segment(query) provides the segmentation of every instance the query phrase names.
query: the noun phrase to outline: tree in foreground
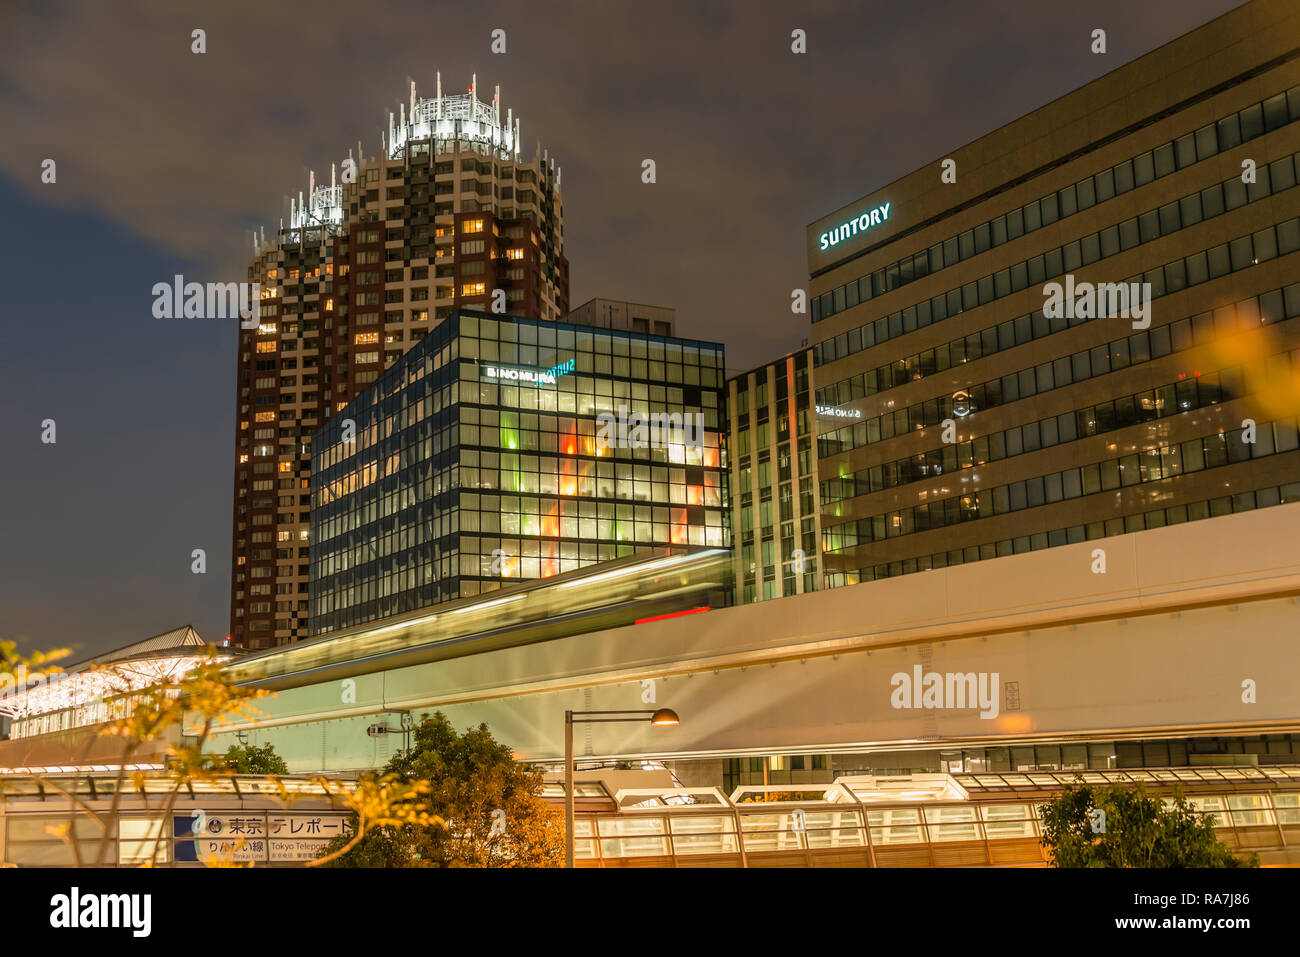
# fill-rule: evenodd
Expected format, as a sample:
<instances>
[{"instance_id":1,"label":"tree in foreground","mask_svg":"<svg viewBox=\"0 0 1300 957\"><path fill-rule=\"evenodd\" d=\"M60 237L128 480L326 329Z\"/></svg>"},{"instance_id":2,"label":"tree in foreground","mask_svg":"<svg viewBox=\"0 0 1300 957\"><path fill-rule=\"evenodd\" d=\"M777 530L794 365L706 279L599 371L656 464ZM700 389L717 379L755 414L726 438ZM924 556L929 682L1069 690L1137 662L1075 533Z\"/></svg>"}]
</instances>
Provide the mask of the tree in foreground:
<instances>
[{"instance_id":1,"label":"tree in foreground","mask_svg":"<svg viewBox=\"0 0 1300 957\"><path fill-rule=\"evenodd\" d=\"M350 842L354 846L329 860L329 866L358 867L559 867L564 859L564 826L562 814L541 796L543 774L516 761L510 748L495 741L485 724L459 734L441 712L425 716L413 730L413 747L396 755L384 769L384 776L403 782L417 780L429 784L420 799L439 821L428 827L410 823L372 828L359 840L335 839L326 858Z\"/></svg>"},{"instance_id":2,"label":"tree in foreground","mask_svg":"<svg viewBox=\"0 0 1300 957\"><path fill-rule=\"evenodd\" d=\"M283 758L276 753L273 745L269 743L260 748L255 745L232 745L226 753L220 763L228 771L238 774L263 775L289 775L289 769Z\"/></svg>"},{"instance_id":3,"label":"tree in foreground","mask_svg":"<svg viewBox=\"0 0 1300 957\"><path fill-rule=\"evenodd\" d=\"M1051 866L1061 868L1217 868L1258 867L1257 854L1246 859L1238 858L1215 837L1212 814L1196 810L1179 789L1170 802L1148 795L1140 783L1133 790L1117 784L1105 788L1089 785L1069 786L1051 802L1042 806L1043 824L1042 842L1049 852Z\"/></svg>"}]
</instances>

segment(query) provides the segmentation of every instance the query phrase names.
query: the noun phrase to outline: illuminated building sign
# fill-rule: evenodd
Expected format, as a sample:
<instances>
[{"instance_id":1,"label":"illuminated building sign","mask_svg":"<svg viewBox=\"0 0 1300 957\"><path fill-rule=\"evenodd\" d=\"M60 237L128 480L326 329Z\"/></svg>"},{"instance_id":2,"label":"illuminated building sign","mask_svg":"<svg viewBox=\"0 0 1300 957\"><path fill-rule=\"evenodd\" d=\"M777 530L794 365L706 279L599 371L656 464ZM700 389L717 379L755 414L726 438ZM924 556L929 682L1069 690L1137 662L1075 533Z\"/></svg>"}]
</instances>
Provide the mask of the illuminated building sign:
<instances>
[{"instance_id":1,"label":"illuminated building sign","mask_svg":"<svg viewBox=\"0 0 1300 957\"><path fill-rule=\"evenodd\" d=\"M855 409L845 409L820 405L816 407L816 414L822 416L846 418L861 418L862 414L861 410Z\"/></svg>"},{"instance_id":2,"label":"illuminated building sign","mask_svg":"<svg viewBox=\"0 0 1300 957\"><path fill-rule=\"evenodd\" d=\"M819 239L820 249L825 250L866 230L873 226L882 224L888 219L890 208L890 203L885 203L841 224L830 230L821 234Z\"/></svg>"},{"instance_id":3,"label":"illuminated building sign","mask_svg":"<svg viewBox=\"0 0 1300 957\"><path fill-rule=\"evenodd\" d=\"M495 366L485 366L484 375L488 378L500 380L507 380L536 385L549 384L555 384L557 377L573 372L576 364L576 360L571 359L543 371Z\"/></svg>"}]
</instances>

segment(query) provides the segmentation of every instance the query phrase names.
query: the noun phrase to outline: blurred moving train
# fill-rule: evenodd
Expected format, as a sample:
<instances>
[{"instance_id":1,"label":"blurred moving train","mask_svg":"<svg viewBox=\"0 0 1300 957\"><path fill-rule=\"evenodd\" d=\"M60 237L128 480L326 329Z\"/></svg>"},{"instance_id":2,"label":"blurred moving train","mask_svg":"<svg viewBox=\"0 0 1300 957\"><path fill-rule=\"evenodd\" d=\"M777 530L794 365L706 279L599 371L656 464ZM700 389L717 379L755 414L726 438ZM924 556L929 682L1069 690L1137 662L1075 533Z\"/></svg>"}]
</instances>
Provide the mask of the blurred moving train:
<instances>
[{"instance_id":1,"label":"blurred moving train","mask_svg":"<svg viewBox=\"0 0 1300 957\"><path fill-rule=\"evenodd\" d=\"M235 683L271 689L284 689L634 624L651 618L705 611L732 603L732 553L726 549L709 549L655 549L556 577L524 583L342 631L325 637L238 659L225 669Z\"/></svg>"}]
</instances>

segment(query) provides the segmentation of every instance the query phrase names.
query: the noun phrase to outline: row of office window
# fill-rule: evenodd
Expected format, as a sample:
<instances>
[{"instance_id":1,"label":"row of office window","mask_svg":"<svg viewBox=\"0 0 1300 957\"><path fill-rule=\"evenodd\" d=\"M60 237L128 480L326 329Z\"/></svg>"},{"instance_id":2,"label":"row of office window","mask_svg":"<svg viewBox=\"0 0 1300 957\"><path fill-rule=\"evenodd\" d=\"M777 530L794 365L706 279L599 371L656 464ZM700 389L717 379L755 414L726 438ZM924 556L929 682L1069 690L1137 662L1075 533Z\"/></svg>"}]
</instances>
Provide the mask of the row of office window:
<instances>
[{"instance_id":1,"label":"row of office window","mask_svg":"<svg viewBox=\"0 0 1300 957\"><path fill-rule=\"evenodd\" d=\"M1186 284L1205 282L1300 248L1300 216L1203 252L1196 253L1147 272L1141 277L1152 284L1152 301L1166 293L1165 276L1180 276ZM1128 337L1127 349L1114 343L1089 352L1090 358L1084 378L1124 367L1136 356L1156 357L1192 344L1200 345L1221 333L1220 322L1230 329L1234 322L1225 310L1216 310ZM937 423L953 413L961 399L946 395L821 434L819 442L824 456ZM1046 336L1094 318L1046 319L1040 310L966 337L966 361ZM976 409L1037 394L1037 371L1033 375L1013 374L975 386L967 392ZM1260 322L1275 322L1287 315L1294 315L1300 286L1293 285L1258 296ZM900 361L907 373L891 370L891 375L910 374L915 381L924 377L933 358L934 351ZM1255 312L1249 300L1235 304L1243 326L1252 326ZM840 383L842 396L849 382L862 389L862 377ZM999 382L997 397L990 403L988 392ZM1070 379L1076 382L1073 356L1070 357ZM1108 364L1100 360L1109 354Z\"/></svg>"},{"instance_id":2,"label":"row of office window","mask_svg":"<svg viewBox=\"0 0 1300 957\"><path fill-rule=\"evenodd\" d=\"M1211 499L1115 517L1105 521L1082 524L901 560L853 569L842 569L827 574L827 587L836 587L940 568L1114 536L1283 504L1300 502L1300 481L1279 486L1269 486Z\"/></svg>"},{"instance_id":3,"label":"row of office window","mask_svg":"<svg viewBox=\"0 0 1300 957\"><path fill-rule=\"evenodd\" d=\"M1293 368L1300 367L1300 348L1292 352L1284 352L1250 363L1186 377L1164 385L958 443L949 444L821 483L823 505L920 481L1064 443L1228 401L1273 387L1285 387L1293 381Z\"/></svg>"},{"instance_id":4,"label":"row of office window","mask_svg":"<svg viewBox=\"0 0 1300 957\"><path fill-rule=\"evenodd\" d=\"M1121 488L1147 483L1300 449L1300 436L1294 416L1272 422L1259 422L1255 443L1243 442L1244 429L1210 434L1175 445L1159 447L953 497L823 528L823 547L829 552L1022 510Z\"/></svg>"},{"instance_id":5,"label":"row of office window","mask_svg":"<svg viewBox=\"0 0 1300 957\"><path fill-rule=\"evenodd\" d=\"M579 498L652 502L667 504L719 507L723 504L723 473L718 469L654 466L620 462L500 453L463 449L461 454L460 481L461 487Z\"/></svg>"},{"instance_id":6,"label":"row of office window","mask_svg":"<svg viewBox=\"0 0 1300 957\"><path fill-rule=\"evenodd\" d=\"M1300 85L1200 128L1046 196L904 259L821 295L812 304L813 323L1015 239L1061 219L1211 157L1300 119ZM824 359L817 355L818 366Z\"/></svg>"},{"instance_id":7,"label":"row of office window","mask_svg":"<svg viewBox=\"0 0 1300 957\"><path fill-rule=\"evenodd\" d=\"M881 318L820 344L822 361L827 363L1030 287L1040 286L1050 279L1162 237L1200 221L1294 187L1299 152L1260 169L1255 184L1243 184L1239 176L1104 229L886 317ZM1185 268L1181 259L1125 282L1151 281L1153 296L1174 292L1232 270L1291 251L1300 246L1300 226L1276 238L1271 229L1260 231L1257 240L1248 234L1189 258ZM870 372L818 389L818 404L840 404L839 396L861 388L866 396L900 384L889 378L880 379Z\"/></svg>"}]
</instances>

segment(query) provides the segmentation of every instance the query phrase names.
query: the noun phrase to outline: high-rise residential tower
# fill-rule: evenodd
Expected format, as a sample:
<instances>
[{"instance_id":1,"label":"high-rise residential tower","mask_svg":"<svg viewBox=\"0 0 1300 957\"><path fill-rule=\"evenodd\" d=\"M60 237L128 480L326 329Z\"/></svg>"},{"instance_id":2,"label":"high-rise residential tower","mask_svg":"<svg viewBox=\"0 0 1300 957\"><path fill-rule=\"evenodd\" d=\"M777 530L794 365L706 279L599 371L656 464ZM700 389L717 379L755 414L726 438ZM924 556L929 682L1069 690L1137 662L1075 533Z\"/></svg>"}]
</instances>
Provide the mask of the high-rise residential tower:
<instances>
[{"instance_id":1,"label":"high-rise residential tower","mask_svg":"<svg viewBox=\"0 0 1300 957\"><path fill-rule=\"evenodd\" d=\"M499 88L488 101L480 98L476 78L465 92L444 93L439 76L435 96L420 98L413 83L409 101L393 116L379 156L348 155L326 184L310 179L307 193L290 200L290 217L273 237L256 237L248 278L260 284L259 325L240 331L230 633L236 644L262 649L307 637L311 434L461 305L549 321L568 313L568 265L564 253L560 170L545 150L523 153L519 119L500 105Z\"/></svg>"}]
</instances>

